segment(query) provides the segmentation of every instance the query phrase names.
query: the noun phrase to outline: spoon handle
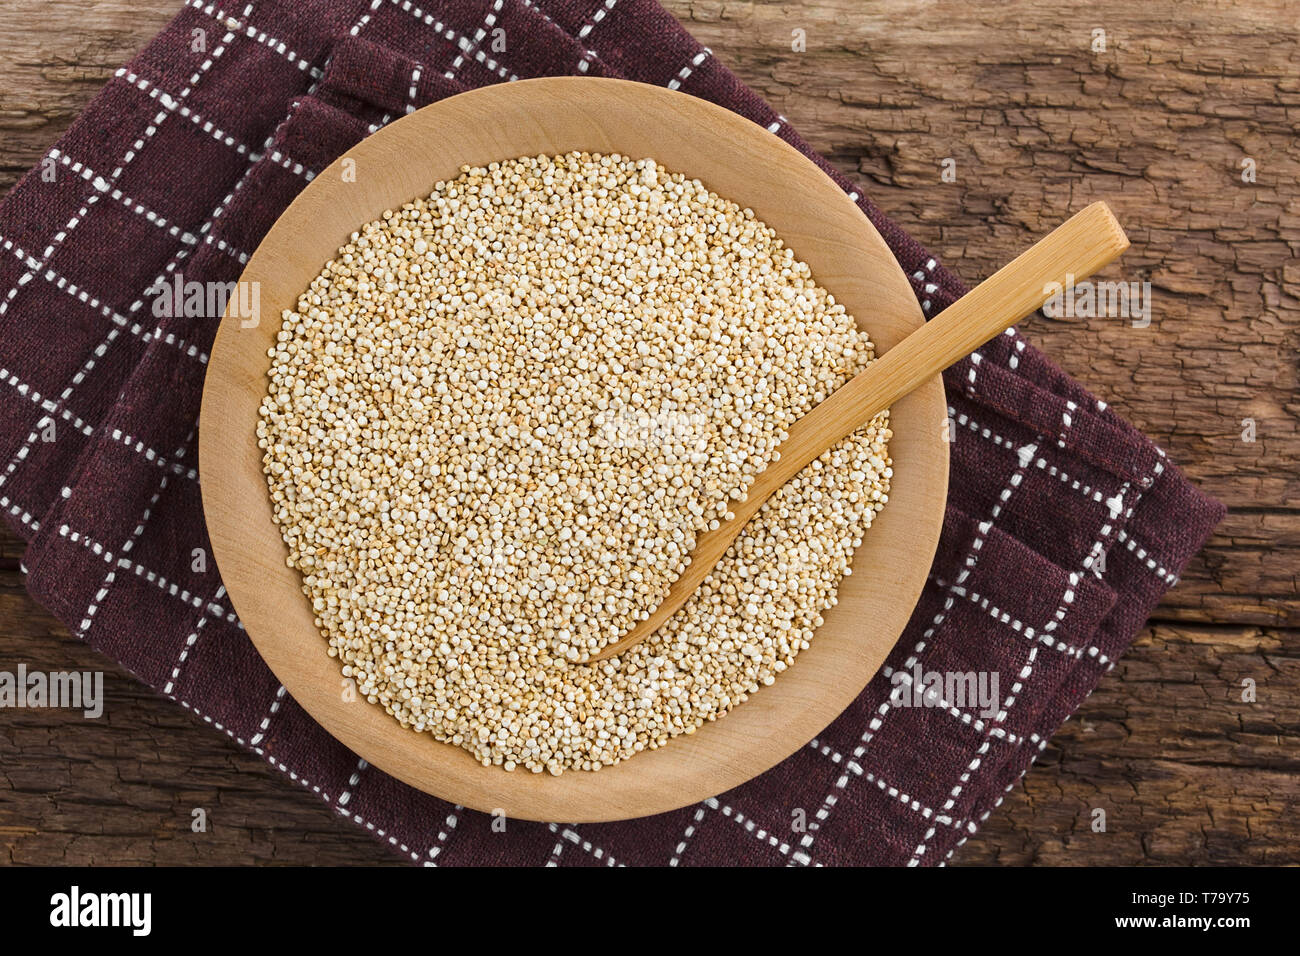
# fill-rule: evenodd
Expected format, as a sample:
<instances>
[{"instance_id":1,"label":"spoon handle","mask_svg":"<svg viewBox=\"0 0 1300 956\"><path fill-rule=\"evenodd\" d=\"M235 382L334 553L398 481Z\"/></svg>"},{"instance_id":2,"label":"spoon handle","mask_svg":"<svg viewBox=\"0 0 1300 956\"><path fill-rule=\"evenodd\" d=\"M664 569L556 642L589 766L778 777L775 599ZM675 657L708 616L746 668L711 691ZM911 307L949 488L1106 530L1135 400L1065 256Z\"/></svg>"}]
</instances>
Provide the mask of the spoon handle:
<instances>
[{"instance_id":1,"label":"spoon handle","mask_svg":"<svg viewBox=\"0 0 1300 956\"><path fill-rule=\"evenodd\" d=\"M907 394L1037 309L1050 297L1052 285L1085 279L1118 257L1130 245L1122 229L1104 201L1086 207L888 351L792 425L777 457L750 485L746 499L732 506L734 517L698 537L690 563L658 607L616 643L592 656L597 662L615 656L649 636L690 598L766 499L821 454Z\"/></svg>"}]
</instances>

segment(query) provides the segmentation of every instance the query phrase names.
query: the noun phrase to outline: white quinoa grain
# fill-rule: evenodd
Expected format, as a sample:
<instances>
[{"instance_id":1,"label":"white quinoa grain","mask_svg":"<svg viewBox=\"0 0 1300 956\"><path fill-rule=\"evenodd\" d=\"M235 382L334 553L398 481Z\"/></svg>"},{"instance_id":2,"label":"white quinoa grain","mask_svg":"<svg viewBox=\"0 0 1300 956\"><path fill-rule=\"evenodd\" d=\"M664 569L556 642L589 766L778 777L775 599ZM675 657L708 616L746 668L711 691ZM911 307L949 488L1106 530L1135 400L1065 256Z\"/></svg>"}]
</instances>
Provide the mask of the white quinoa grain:
<instances>
[{"instance_id":1,"label":"white quinoa grain","mask_svg":"<svg viewBox=\"0 0 1300 956\"><path fill-rule=\"evenodd\" d=\"M408 726L464 748L485 764L553 773L609 765L717 718L775 679L809 643L890 485L887 415L882 414L807 467L768 501L687 605L651 638L610 662L586 662L651 612L687 564L699 532L717 526L787 436L786 429L873 359L872 343L771 230L745 210L649 160L571 152L475 167L357 231L282 319L257 430L277 522L332 654L366 697Z\"/></svg>"}]
</instances>

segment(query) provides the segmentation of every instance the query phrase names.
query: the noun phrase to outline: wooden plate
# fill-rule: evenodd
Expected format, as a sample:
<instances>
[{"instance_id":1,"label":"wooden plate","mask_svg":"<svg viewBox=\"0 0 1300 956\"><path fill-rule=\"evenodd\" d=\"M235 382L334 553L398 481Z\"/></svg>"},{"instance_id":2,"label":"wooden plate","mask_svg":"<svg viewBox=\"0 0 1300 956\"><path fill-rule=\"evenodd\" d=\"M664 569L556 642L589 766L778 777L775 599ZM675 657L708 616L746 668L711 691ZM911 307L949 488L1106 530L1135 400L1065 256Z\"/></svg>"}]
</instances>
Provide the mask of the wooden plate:
<instances>
[{"instance_id":1,"label":"wooden plate","mask_svg":"<svg viewBox=\"0 0 1300 956\"><path fill-rule=\"evenodd\" d=\"M249 328L228 311L216 338L205 384L200 423L200 466L205 517L221 577L251 640L289 694L327 730L372 765L430 794L482 811L503 810L509 817L577 823L631 818L672 810L737 786L763 772L806 744L852 702L881 665L914 608L932 560L944 512L948 464L943 428L947 404L939 377L892 408L894 478L889 503L866 535L836 605L794 666L731 713L691 734L598 772L570 771L558 777L481 766L464 751L402 727L378 705L344 700L339 662L329 655L275 524L255 433L259 404L267 389L268 349L281 326L280 317L355 229L457 175L460 166L577 149L650 158L700 181L715 193L755 210L886 351L924 319L906 278L869 220L823 172L782 140L734 113L682 93L616 79L552 78L497 85L453 97L408 115L366 139L316 177L274 225L247 265L242 281L260 283L261 322Z\"/></svg>"}]
</instances>

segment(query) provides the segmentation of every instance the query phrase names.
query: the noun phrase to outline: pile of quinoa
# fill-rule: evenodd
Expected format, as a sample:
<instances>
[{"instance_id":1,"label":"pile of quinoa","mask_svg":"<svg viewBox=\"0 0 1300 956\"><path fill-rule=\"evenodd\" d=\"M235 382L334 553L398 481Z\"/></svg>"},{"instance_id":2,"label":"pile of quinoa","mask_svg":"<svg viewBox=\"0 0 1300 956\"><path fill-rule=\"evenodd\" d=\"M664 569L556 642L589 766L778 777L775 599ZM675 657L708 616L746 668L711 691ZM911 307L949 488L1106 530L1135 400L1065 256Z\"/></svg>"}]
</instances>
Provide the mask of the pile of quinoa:
<instances>
[{"instance_id":1,"label":"pile of quinoa","mask_svg":"<svg viewBox=\"0 0 1300 956\"><path fill-rule=\"evenodd\" d=\"M608 662L586 662L654 609L686 565L698 534L724 519L798 419L875 358L871 341L776 235L751 213L649 159L570 152L475 167L355 232L282 319L257 430L276 520L332 654L368 701L380 704L403 725L464 748L484 764L554 773L610 765L716 719L774 680L807 646L890 486L888 413L883 413L805 468L767 502L691 600L651 638Z\"/></svg>"}]
</instances>

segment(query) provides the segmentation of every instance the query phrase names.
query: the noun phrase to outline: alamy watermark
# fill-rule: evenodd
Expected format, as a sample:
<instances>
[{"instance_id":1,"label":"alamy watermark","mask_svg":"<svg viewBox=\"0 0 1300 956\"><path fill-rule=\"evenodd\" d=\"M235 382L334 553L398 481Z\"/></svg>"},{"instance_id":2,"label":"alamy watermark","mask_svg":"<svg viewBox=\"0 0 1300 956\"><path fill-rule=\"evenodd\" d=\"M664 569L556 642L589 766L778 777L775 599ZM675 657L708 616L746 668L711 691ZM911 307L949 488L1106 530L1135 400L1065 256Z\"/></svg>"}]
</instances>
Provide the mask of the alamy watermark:
<instances>
[{"instance_id":1,"label":"alamy watermark","mask_svg":"<svg viewBox=\"0 0 1300 956\"><path fill-rule=\"evenodd\" d=\"M979 716L986 719L995 717L1000 711L999 676L997 671L923 671L918 662L911 671L895 670L890 679L894 687L890 697L891 705L898 708L921 707L954 707L959 709L976 708Z\"/></svg>"},{"instance_id":2,"label":"alamy watermark","mask_svg":"<svg viewBox=\"0 0 1300 956\"><path fill-rule=\"evenodd\" d=\"M51 896L49 922L53 928L129 928L133 935L139 937L151 935L152 894L148 892L85 892L77 885L72 885L67 893L56 893Z\"/></svg>"},{"instance_id":3,"label":"alamy watermark","mask_svg":"<svg viewBox=\"0 0 1300 956\"><path fill-rule=\"evenodd\" d=\"M680 451L687 455L702 454L707 447L707 428L709 420L705 414L670 411L653 413L645 410L620 407L601 411L595 417L593 431L612 447L623 449L643 449L657 447Z\"/></svg>"},{"instance_id":4,"label":"alamy watermark","mask_svg":"<svg viewBox=\"0 0 1300 956\"><path fill-rule=\"evenodd\" d=\"M1151 285L1150 281L1132 282L1076 280L1071 272L1067 274L1065 283L1051 282L1044 285L1043 292L1047 298L1042 308L1048 318L1078 318L1109 317L1130 319L1133 328L1146 328L1151 322Z\"/></svg>"},{"instance_id":5,"label":"alamy watermark","mask_svg":"<svg viewBox=\"0 0 1300 956\"><path fill-rule=\"evenodd\" d=\"M183 317L220 318L229 310L231 315L238 318L241 328L255 328L260 322L260 282L185 281L180 274L174 274L171 281L160 279L146 291L145 295L153 298L152 313L157 318Z\"/></svg>"},{"instance_id":6,"label":"alamy watermark","mask_svg":"<svg viewBox=\"0 0 1300 956\"><path fill-rule=\"evenodd\" d=\"M20 664L15 672L0 671L0 708L56 708L81 709L86 719L97 719L103 714L103 672L54 672L28 671L26 665Z\"/></svg>"}]
</instances>

